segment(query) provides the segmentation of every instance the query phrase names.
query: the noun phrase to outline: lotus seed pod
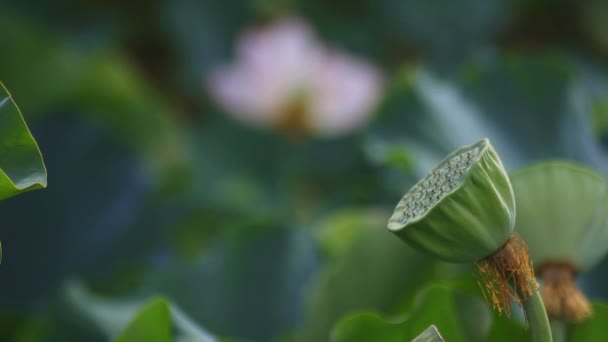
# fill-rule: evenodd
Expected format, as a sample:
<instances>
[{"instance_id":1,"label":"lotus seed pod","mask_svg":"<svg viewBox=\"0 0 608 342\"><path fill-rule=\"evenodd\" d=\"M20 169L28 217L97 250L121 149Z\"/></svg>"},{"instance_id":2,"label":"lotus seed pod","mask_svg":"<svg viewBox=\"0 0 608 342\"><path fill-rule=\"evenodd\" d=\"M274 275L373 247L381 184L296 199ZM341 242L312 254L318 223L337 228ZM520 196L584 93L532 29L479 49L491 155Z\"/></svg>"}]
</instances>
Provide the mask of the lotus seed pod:
<instances>
[{"instance_id":1,"label":"lotus seed pod","mask_svg":"<svg viewBox=\"0 0 608 342\"><path fill-rule=\"evenodd\" d=\"M592 313L591 305L575 284L575 276L597 264L608 251L608 181L600 174L586 167L563 161L551 161L536 164L520 170L512 176L512 180L516 199L518 214L516 229L528 242L533 260L543 281L541 292L548 314L551 318L577 323L589 318Z\"/></svg>"},{"instance_id":2,"label":"lotus seed pod","mask_svg":"<svg viewBox=\"0 0 608 342\"><path fill-rule=\"evenodd\" d=\"M512 183L516 199L518 216L516 223L516 230L529 244L531 257L538 269L549 263L567 263L577 272L584 272L598 263L608 251L608 181L600 174L586 167L565 161L551 161L536 164L525 168L512 175Z\"/></svg>"},{"instance_id":3,"label":"lotus seed pod","mask_svg":"<svg viewBox=\"0 0 608 342\"><path fill-rule=\"evenodd\" d=\"M388 223L388 229L412 246L446 261L468 263L473 263L481 260L499 250L509 239L514 227L515 219L515 204L513 192L509 179L500 159L487 138L470 145L465 146L452 153L425 177L421 180L401 199Z\"/></svg>"}]
</instances>

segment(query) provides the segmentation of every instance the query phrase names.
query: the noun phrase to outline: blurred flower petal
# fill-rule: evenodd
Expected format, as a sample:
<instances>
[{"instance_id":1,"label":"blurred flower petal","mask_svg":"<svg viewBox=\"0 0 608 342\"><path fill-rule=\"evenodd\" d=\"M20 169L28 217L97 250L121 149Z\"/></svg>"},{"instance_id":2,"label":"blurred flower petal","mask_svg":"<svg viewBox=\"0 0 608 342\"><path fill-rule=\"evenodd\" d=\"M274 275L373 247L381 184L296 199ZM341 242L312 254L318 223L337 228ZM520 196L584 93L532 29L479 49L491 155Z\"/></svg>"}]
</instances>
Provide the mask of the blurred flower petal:
<instances>
[{"instance_id":1,"label":"blurred flower petal","mask_svg":"<svg viewBox=\"0 0 608 342\"><path fill-rule=\"evenodd\" d=\"M365 125L381 93L381 78L378 71L368 63L337 52L330 52L318 41L310 27L302 20L295 18L285 18L268 27L255 29L245 32L237 44L236 61L231 65L219 67L206 78L210 94L228 113L244 123L258 127L285 129L321 135L336 135L350 132Z\"/></svg>"},{"instance_id":2,"label":"blurred flower petal","mask_svg":"<svg viewBox=\"0 0 608 342\"><path fill-rule=\"evenodd\" d=\"M342 54L332 53L325 58L324 62L317 70L313 92L311 99L313 108L311 115L312 125L318 133L332 135L355 130L366 124L381 94L381 77L378 71L371 65L367 63Z\"/></svg>"}]
</instances>

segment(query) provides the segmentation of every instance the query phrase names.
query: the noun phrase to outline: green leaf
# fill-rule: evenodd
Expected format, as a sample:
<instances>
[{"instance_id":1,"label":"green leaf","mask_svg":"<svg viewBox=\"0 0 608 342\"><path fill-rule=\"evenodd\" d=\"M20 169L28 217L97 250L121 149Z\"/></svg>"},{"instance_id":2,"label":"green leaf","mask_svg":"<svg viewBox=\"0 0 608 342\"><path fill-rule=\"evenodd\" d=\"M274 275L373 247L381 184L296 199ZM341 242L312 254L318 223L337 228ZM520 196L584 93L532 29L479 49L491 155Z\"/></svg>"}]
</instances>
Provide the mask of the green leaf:
<instances>
[{"instance_id":1,"label":"green leaf","mask_svg":"<svg viewBox=\"0 0 608 342\"><path fill-rule=\"evenodd\" d=\"M155 298L146 303L143 307L114 342L171 342L170 310L167 301L161 298Z\"/></svg>"},{"instance_id":2,"label":"green leaf","mask_svg":"<svg viewBox=\"0 0 608 342\"><path fill-rule=\"evenodd\" d=\"M393 322L386 320L376 313L365 312L365 313L354 314L343 319L335 326L331 334L331 342L342 342L355 341L359 342L366 341L396 342L407 341L406 335L407 331L402 325L400 321Z\"/></svg>"},{"instance_id":3,"label":"green leaf","mask_svg":"<svg viewBox=\"0 0 608 342\"><path fill-rule=\"evenodd\" d=\"M458 306L455 298L457 293L449 288L441 287L429 287L421 292L418 296L417 300L409 314L409 318L405 323L408 333L407 338L412 339L421 331L430 325L433 324L440 328L446 340L455 342L460 341L468 341L463 328L459 321Z\"/></svg>"},{"instance_id":4,"label":"green leaf","mask_svg":"<svg viewBox=\"0 0 608 342\"><path fill-rule=\"evenodd\" d=\"M321 271L315 284L309 301L305 319L296 341L326 341L332 328L342 316L354 311L375 310L385 313L394 310L399 303L396 299L405 298L411 299L424 283L435 276L437 262L430 258L424 258L391 234L384 228L390 213L375 209L358 209L339 211L327 218L321 226L319 234L320 244L330 260Z\"/></svg>"},{"instance_id":5,"label":"green leaf","mask_svg":"<svg viewBox=\"0 0 608 342\"><path fill-rule=\"evenodd\" d=\"M332 333L331 341L336 342L365 341L400 342L407 341L407 331L398 323L394 323L385 320L379 315L372 313L363 313L358 316L353 316L338 324ZM444 341L436 327L431 325L419 335L412 340L412 342L442 342Z\"/></svg>"},{"instance_id":6,"label":"green leaf","mask_svg":"<svg viewBox=\"0 0 608 342\"><path fill-rule=\"evenodd\" d=\"M429 64L394 80L395 84L369 132L368 143L385 146L384 150L390 150L392 145L403 145L408 149L415 163L416 173L423 175L451 151L460 146L482 137L489 137L503 160L507 169L513 169L531 162L549 158L563 158L577 160L606 169L607 161L591 128L589 102L585 89L577 83L578 76L571 61L558 55L541 55L534 57L513 56L489 59L483 62L476 60L460 65L458 72L448 76L439 73Z\"/></svg>"},{"instance_id":7,"label":"green leaf","mask_svg":"<svg viewBox=\"0 0 608 342\"><path fill-rule=\"evenodd\" d=\"M442 342L444 341L442 337L437 328L433 325L431 325L411 342Z\"/></svg>"},{"instance_id":8,"label":"green leaf","mask_svg":"<svg viewBox=\"0 0 608 342\"><path fill-rule=\"evenodd\" d=\"M383 318L375 313L367 312L351 314L336 324L332 332L332 341L377 341L381 342L406 341L414 339L424 330L431 325L437 326L447 341L484 341L489 328L489 310L479 297L460 291L441 286L430 286L419 293L414 304L408 313L394 318ZM473 326L468 319L475 316L476 321Z\"/></svg>"},{"instance_id":9,"label":"green leaf","mask_svg":"<svg viewBox=\"0 0 608 342\"><path fill-rule=\"evenodd\" d=\"M114 342L149 341L202 342L213 342L217 339L195 323L178 307L168 300L157 298L151 300L146 303L138 299L128 299L102 298L90 292L80 282L71 282L66 289L66 296L71 305L96 325L100 331L110 338L115 338ZM156 340L146 338L147 330L151 330L154 336L165 336L165 324L169 327L169 338Z\"/></svg>"},{"instance_id":10,"label":"green leaf","mask_svg":"<svg viewBox=\"0 0 608 342\"><path fill-rule=\"evenodd\" d=\"M46 170L41 153L18 108L7 89L1 82L0 85L0 200L8 198L27 191L44 188L47 186L47 177Z\"/></svg>"},{"instance_id":11,"label":"green leaf","mask_svg":"<svg viewBox=\"0 0 608 342\"><path fill-rule=\"evenodd\" d=\"M603 341L606 339L606 335L608 323L608 304L593 303L593 316L589 319L579 324L572 324L568 326L568 341Z\"/></svg>"},{"instance_id":12,"label":"green leaf","mask_svg":"<svg viewBox=\"0 0 608 342\"><path fill-rule=\"evenodd\" d=\"M166 101L166 97L149 84L125 54L110 43L83 44L64 35L54 35L48 28L10 11L3 11L0 15L3 52L0 58L0 74L17 99L28 99L20 105L24 112L31 116L30 122L45 116L55 117L64 113L75 113L104 128L114 136L142 152L146 162L156 169L154 173L169 186L183 186L182 182L185 177L175 177L176 172L186 172L189 166L186 155L183 143L184 132L173 115L175 109ZM39 79L51 80L45 83Z\"/></svg>"},{"instance_id":13,"label":"green leaf","mask_svg":"<svg viewBox=\"0 0 608 342\"><path fill-rule=\"evenodd\" d=\"M193 262L188 262L178 259L173 259L162 266L149 271L149 277L145 281L148 287L154 288L168 296L194 319L205 324L207 328L220 335L236 336L257 341L267 341L274 340L278 334L292 328L297 322L312 273L317 266L316 248L310 231L299 227L293 228L285 228L273 222L262 222L254 223L250 221L246 223L235 223L231 226L225 226L211 244L203 257Z\"/></svg>"},{"instance_id":14,"label":"green leaf","mask_svg":"<svg viewBox=\"0 0 608 342\"><path fill-rule=\"evenodd\" d=\"M44 190L1 202L0 215L4 221L15 223L3 225L0 234L6 256L1 267L3 276L12 281L0 282L0 301L16 308L33 307L50 296L62 285L66 277L76 274L84 278L102 276L104 285L117 286L111 279L135 280L140 272L140 262L152 249L160 234L155 234L160 211L150 197L156 188L148 175L151 169L142 164L141 157L128 145L117 142L106 132L82 120L78 115L66 114L47 118L32 125L38 141L44 148L45 162L49 170L53 170L52 186ZM53 255L53 262L40 258L34 255ZM127 278L118 278L128 270ZM27 269L36 269L37 272L23 272ZM31 214L34 207L37 214ZM36 281L42 277L45 281Z\"/></svg>"}]
</instances>

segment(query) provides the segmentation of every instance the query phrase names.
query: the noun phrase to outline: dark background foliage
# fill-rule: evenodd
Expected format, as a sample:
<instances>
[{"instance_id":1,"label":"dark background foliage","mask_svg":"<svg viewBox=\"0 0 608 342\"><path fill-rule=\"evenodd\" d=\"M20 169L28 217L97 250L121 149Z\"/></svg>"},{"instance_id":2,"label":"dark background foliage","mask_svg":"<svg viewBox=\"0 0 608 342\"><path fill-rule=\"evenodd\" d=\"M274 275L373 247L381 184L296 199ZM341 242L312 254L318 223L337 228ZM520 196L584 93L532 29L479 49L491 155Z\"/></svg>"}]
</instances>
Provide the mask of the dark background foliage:
<instances>
[{"instance_id":1,"label":"dark background foliage","mask_svg":"<svg viewBox=\"0 0 608 342\"><path fill-rule=\"evenodd\" d=\"M320 1L287 0L9 1L0 4L0 79L10 88L43 152L49 173L49 188L1 202L3 260L0 269L0 341L94 341L108 338L85 308L94 302L75 304L69 295L71 281L86 285L91 294L119 302L162 294L178 306L195 322L215 336L261 341L328 341L331 328L344 315L364 309L395 316L408 311L421 288L471 273L470 268L443 264L410 249L385 231L386 220L399 198L417 178L456 147L490 136L509 172L539 159L562 158L579 161L606 173L608 166L604 146L608 141L608 3L604 1L483 0L449 1L396 0ZM231 120L203 89L203 75L233 57L236 38L249 26L266 24L285 15L298 15L310 23L326 43L369 60L382 69L388 82L380 105L366 129L342 137L293 139L281 133L256 130ZM594 300L608 300L607 261L584 276L581 284ZM458 297L461 304L480 293L473 289ZM453 296L438 290L436 301ZM483 332L464 340L484 340Z\"/></svg>"}]
</instances>

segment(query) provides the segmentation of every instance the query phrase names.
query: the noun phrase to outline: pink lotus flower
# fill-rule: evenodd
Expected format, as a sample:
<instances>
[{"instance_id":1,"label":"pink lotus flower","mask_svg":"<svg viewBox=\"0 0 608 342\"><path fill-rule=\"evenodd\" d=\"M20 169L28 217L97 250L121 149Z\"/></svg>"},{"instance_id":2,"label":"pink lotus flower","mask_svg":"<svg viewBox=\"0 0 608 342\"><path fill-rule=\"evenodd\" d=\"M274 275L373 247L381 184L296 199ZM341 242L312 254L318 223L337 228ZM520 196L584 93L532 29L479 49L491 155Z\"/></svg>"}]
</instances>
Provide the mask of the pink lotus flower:
<instances>
[{"instance_id":1,"label":"pink lotus flower","mask_svg":"<svg viewBox=\"0 0 608 342\"><path fill-rule=\"evenodd\" d=\"M211 95L219 105L238 120L255 127L285 130L291 133L333 136L355 131L367 123L381 94L382 83L379 71L373 66L364 61L324 47L304 21L289 17L270 26L246 32L238 42L235 63L219 67L210 74L206 81Z\"/></svg>"}]
</instances>

